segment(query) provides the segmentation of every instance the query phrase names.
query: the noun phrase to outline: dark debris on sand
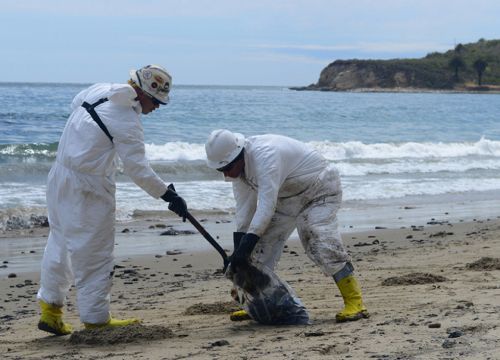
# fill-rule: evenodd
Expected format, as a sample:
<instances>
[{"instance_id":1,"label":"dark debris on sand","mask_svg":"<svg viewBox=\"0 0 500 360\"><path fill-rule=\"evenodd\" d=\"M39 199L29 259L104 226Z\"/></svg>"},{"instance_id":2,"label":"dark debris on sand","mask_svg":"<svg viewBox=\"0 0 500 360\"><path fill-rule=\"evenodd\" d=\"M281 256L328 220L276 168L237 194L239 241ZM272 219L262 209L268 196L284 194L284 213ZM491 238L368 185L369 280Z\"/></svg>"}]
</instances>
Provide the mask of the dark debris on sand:
<instances>
[{"instance_id":1,"label":"dark debris on sand","mask_svg":"<svg viewBox=\"0 0 500 360\"><path fill-rule=\"evenodd\" d=\"M184 312L185 315L209 315L228 314L232 312L237 311L241 309L235 302L231 301L232 302L219 302L210 304L206 304L198 303L191 306L187 308Z\"/></svg>"},{"instance_id":2,"label":"dark debris on sand","mask_svg":"<svg viewBox=\"0 0 500 360\"><path fill-rule=\"evenodd\" d=\"M407 285L414 285L427 284L447 281L448 279L442 276L429 273L411 273L406 275L387 278L387 279L383 280L382 285L384 286Z\"/></svg>"},{"instance_id":3,"label":"dark debris on sand","mask_svg":"<svg viewBox=\"0 0 500 360\"><path fill-rule=\"evenodd\" d=\"M94 329L86 329L73 332L69 338L69 342L74 345L82 344L91 345L106 345L124 343L140 342L145 341L160 340L174 337L173 332L169 328L157 325L146 326L141 324L134 324L127 326L110 328Z\"/></svg>"},{"instance_id":4,"label":"dark debris on sand","mask_svg":"<svg viewBox=\"0 0 500 360\"><path fill-rule=\"evenodd\" d=\"M500 270L500 259L498 258L487 257L483 257L478 260L472 263L466 264L466 268L470 270L476 270L480 271L487 270L491 271L492 270Z\"/></svg>"}]
</instances>

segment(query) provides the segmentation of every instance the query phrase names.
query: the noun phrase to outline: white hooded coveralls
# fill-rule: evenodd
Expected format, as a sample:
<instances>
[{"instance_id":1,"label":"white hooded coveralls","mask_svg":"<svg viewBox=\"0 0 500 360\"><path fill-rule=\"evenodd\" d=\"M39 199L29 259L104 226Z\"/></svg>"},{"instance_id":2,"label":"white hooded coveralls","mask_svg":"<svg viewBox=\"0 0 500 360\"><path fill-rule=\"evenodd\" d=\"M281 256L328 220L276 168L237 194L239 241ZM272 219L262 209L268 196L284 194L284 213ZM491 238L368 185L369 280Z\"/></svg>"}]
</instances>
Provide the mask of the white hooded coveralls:
<instances>
[{"instance_id":1,"label":"white hooded coveralls","mask_svg":"<svg viewBox=\"0 0 500 360\"><path fill-rule=\"evenodd\" d=\"M144 136L140 116L142 109L134 89L127 84L96 84L78 93L71 105L72 111L59 142L56 160L49 173L47 188L47 202L50 231L41 266L41 286L37 297L49 304L62 305L74 277L81 322L89 323L105 323L109 317L110 290L112 281L115 222L115 173L117 164L116 153L122 161L124 171L139 186L156 199L166 192L167 186L151 168L145 156ZM98 105L95 110L113 138L113 143L82 106L83 101L92 104L102 98L109 98L108 102Z\"/></svg>"},{"instance_id":2,"label":"white hooded coveralls","mask_svg":"<svg viewBox=\"0 0 500 360\"><path fill-rule=\"evenodd\" d=\"M302 142L283 136L268 134L245 138L244 153L245 167L240 177L233 182L233 190L236 201L236 215L237 231L253 233L261 237L252 254L253 262L258 266L265 266L274 270L278 262L287 239L296 227L303 247L311 260L322 269L325 275L332 276L343 268L351 260L343 245L338 229L336 215L341 203L342 194L340 178L337 170L329 165L322 155Z\"/></svg>"}]
</instances>

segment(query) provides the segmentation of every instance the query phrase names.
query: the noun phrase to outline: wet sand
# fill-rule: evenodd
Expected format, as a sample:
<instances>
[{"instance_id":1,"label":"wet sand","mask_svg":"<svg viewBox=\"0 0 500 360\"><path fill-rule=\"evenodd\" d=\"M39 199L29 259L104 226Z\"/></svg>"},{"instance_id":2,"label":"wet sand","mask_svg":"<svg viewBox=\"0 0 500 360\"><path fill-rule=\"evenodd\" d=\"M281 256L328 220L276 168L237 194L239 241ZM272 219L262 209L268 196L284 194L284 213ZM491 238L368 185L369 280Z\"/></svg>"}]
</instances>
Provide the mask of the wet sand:
<instances>
[{"instance_id":1,"label":"wet sand","mask_svg":"<svg viewBox=\"0 0 500 360\"><path fill-rule=\"evenodd\" d=\"M499 359L500 333L500 220L494 218L452 223L443 218L438 221L429 219L428 224L395 229L375 229L344 233L344 241L354 260L356 270L371 317L356 322L340 324L335 322L335 313L341 309L342 300L333 280L322 275L306 256L296 238L290 240L280 262L278 272L295 290L308 310L313 324L306 326L263 326L251 321L231 323L228 313L236 308L230 297L231 284L219 271L222 265L221 257L207 245L206 252L182 244L206 242L199 234L159 235L162 231L190 228L174 218L161 221L145 216L131 224L117 226L118 249L121 237L134 236L135 241L153 237L165 243L175 242L175 248L151 254L117 257L111 307L114 317L140 317L143 323L120 332L87 333L79 322L74 289L70 291L65 317L76 329L74 336L54 337L37 329L38 309L35 298L39 280L38 272L14 272L7 262L0 279L0 354L6 359L257 359ZM234 227L228 216L215 214L205 216L197 215L209 232L227 245ZM29 236L33 239L43 239L48 229L40 228L29 234L2 234L6 237Z\"/></svg>"}]
</instances>

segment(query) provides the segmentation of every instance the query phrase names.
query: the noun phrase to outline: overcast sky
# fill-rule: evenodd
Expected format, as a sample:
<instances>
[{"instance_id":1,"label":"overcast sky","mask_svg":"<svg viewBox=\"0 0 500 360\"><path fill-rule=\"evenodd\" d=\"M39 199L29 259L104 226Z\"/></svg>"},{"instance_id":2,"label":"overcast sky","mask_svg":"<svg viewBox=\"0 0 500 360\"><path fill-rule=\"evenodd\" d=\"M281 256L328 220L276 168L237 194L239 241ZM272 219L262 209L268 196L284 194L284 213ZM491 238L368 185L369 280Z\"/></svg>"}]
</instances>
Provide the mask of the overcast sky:
<instances>
[{"instance_id":1,"label":"overcast sky","mask_svg":"<svg viewBox=\"0 0 500 360\"><path fill-rule=\"evenodd\" d=\"M242 85L306 85L316 82L322 69L336 59L377 59L421 57L430 52L447 50L459 43L475 42L479 39L500 39L500 1L494 0L219 0L0 0L0 81L53 82L123 82L127 80L129 69L152 63L162 64L173 75L173 84Z\"/></svg>"}]
</instances>

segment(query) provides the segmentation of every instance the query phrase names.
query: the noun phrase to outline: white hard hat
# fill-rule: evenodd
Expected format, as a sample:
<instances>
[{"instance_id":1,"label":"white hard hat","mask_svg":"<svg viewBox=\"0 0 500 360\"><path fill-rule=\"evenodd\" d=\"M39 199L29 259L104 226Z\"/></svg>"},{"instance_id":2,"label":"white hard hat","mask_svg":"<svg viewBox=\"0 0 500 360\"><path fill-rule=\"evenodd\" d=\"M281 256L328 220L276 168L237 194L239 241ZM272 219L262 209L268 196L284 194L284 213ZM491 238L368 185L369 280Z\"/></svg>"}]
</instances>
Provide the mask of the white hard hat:
<instances>
[{"instance_id":1,"label":"white hard hat","mask_svg":"<svg viewBox=\"0 0 500 360\"><path fill-rule=\"evenodd\" d=\"M148 65L138 70L130 70L129 75L130 73L131 80L135 82L141 89L164 105L168 103L169 99L168 95L171 87L172 79L168 72L162 67L158 65Z\"/></svg>"},{"instance_id":2,"label":"white hard hat","mask_svg":"<svg viewBox=\"0 0 500 360\"><path fill-rule=\"evenodd\" d=\"M207 157L207 164L210 168L217 169L221 168L232 162L241 152L243 150L245 139L243 135L239 133L234 133L230 131L222 129L212 131L205 145L205 149Z\"/></svg>"}]
</instances>

